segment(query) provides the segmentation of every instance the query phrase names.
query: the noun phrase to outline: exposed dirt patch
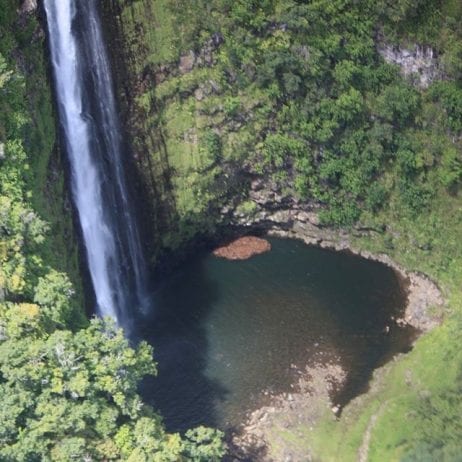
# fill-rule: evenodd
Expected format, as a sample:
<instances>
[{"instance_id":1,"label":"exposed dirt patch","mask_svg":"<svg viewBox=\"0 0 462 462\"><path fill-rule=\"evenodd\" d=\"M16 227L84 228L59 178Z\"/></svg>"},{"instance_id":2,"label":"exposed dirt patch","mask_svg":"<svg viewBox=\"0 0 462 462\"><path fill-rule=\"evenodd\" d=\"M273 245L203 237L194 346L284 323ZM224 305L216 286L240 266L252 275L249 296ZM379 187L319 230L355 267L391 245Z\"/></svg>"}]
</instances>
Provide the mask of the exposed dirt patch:
<instances>
[{"instance_id":1,"label":"exposed dirt patch","mask_svg":"<svg viewBox=\"0 0 462 462\"><path fill-rule=\"evenodd\" d=\"M244 260L256 255L267 252L271 250L271 245L267 240L252 236L246 236L237 239L229 243L214 250L212 255L230 260Z\"/></svg>"}]
</instances>

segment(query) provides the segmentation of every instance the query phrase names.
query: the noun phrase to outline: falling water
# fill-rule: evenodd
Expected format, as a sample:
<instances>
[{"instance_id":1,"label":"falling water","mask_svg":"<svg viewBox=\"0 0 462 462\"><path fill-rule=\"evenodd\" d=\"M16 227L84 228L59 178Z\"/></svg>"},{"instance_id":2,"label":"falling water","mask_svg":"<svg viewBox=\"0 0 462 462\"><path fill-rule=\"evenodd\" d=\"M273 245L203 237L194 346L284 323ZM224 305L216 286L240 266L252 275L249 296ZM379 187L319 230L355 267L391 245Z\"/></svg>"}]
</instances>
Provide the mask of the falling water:
<instances>
[{"instance_id":1,"label":"falling water","mask_svg":"<svg viewBox=\"0 0 462 462\"><path fill-rule=\"evenodd\" d=\"M100 21L95 0L44 0L60 121L63 130L70 167L73 198L78 213L99 315L112 317L121 325L128 327L130 310L144 306L147 302L145 287L146 272L135 221L131 212L122 163L122 145L109 65L102 35Z\"/></svg>"}]
</instances>

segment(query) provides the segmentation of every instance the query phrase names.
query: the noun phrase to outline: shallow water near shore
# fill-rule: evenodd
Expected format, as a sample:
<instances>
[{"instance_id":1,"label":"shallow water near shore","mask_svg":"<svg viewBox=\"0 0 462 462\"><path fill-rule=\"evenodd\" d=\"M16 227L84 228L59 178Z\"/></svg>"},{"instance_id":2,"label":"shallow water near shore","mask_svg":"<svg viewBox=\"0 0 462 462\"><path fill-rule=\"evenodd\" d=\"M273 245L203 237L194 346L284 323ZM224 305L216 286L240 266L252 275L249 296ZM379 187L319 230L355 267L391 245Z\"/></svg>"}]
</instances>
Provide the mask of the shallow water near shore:
<instances>
[{"instance_id":1,"label":"shallow water near shore","mask_svg":"<svg viewBox=\"0 0 462 462\"><path fill-rule=\"evenodd\" d=\"M159 284L154 293L155 307L152 316L138 323L138 334L153 345L159 372L158 378L145 380L141 387L144 399L161 411L169 431L181 431L199 424L212 425L227 430L238 427L248 413L268 403L269 396L291 391L301 371L307 366L326 363L340 364L346 374L346 380L342 388L333 392L333 403L343 405L359 393L366 391L373 369L385 363L396 353L409 351L416 334L413 328L397 326L392 320L402 314L407 296L395 272L383 264L366 260L348 253L331 251L308 246L299 241L270 238L272 251L244 261L228 261L209 254L202 254L190 259L174 274Z\"/></svg>"}]
</instances>

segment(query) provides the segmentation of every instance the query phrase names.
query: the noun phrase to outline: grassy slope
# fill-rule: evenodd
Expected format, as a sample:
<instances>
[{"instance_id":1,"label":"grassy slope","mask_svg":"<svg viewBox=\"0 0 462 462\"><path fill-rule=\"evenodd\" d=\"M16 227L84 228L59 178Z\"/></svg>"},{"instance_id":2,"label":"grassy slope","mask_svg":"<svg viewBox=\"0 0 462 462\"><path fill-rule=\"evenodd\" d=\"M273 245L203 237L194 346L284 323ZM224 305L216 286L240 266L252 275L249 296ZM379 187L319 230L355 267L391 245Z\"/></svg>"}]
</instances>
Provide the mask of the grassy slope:
<instances>
[{"instance_id":1,"label":"grassy slope","mask_svg":"<svg viewBox=\"0 0 462 462\"><path fill-rule=\"evenodd\" d=\"M219 218L219 212L231 196L239 199L246 185L237 183L234 178L228 176L231 166L242 162L247 156L249 146L255 139L254 133L258 128L249 123L231 129L228 124L232 119L231 113L254 106L266 97L257 93L236 95L234 89L228 84L220 66L198 67L183 75L177 72L162 82L154 86L149 78L142 84L136 87L133 82L145 74L153 78L153 73L163 64L175 63L190 48L199 49L210 34L202 29L207 18L203 11L190 3L183 9L172 10L172 2L168 0L157 1L139 0L132 2L119 2L121 6L120 21L122 25L124 41L130 61L129 70L135 97L131 104L132 143L137 153L138 169L143 172L149 172L151 176L143 175L153 202L169 204L169 226L163 230L157 247L174 249L198 234L212 232ZM221 146L214 151L209 138L219 132ZM192 92L199 87L204 88L205 98L199 101ZM155 229L162 218L154 214L150 229ZM218 94L210 90L210 81L219 88Z\"/></svg>"},{"instance_id":2,"label":"grassy slope","mask_svg":"<svg viewBox=\"0 0 462 462\"><path fill-rule=\"evenodd\" d=\"M389 230L388 234L357 242L356 246L378 252L385 252L409 269L421 271L432 277L439 285L447 299L446 315L443 325L418 340L413 351L380 371L370 393L358 399L349 406L340 422L332 425L327 433L319 431L316 436L319 452L332 460L356 460L357 450L372 415L377 414L377 419L371 431L369 457L371 461L398 460L405 458L409 446L425 448L422 452L415 451L407 460L459 460L461 428L458 422L461 408L460 400L451 403L445 399L441 408L423 408L425 415L422 419L422 403L428 400L437 400L449 390L454 390L459 394L462 369L462 353L459 346L462 339L461 323L462 319L462 243L460 238L462 231L462 202L457 189L448 194L446 190L435 186L435 195L423 212L417 215L408 213L399 206L399 196L395 193L390 200L390 208L364 220L368 225L386 224ZM439 50L445 50L450 47L448 34L434 18L435 13L429 8L429 15L412 24L404 23L401 27L409 42L424 39ZM462 3L450 0L441 2L441 11L446 20L459 22L462 17ZM444 447L455 444L457 449L445 452ZM441 452L428 450L434 446L441 446ZM328 445L324 434L328 434L332 439ZM458 39L452 35L451 40L457 43ZM421 112L431 111L425 106ZM428 130L436 130L436 124Z\"/></svg>"}]
</instances>

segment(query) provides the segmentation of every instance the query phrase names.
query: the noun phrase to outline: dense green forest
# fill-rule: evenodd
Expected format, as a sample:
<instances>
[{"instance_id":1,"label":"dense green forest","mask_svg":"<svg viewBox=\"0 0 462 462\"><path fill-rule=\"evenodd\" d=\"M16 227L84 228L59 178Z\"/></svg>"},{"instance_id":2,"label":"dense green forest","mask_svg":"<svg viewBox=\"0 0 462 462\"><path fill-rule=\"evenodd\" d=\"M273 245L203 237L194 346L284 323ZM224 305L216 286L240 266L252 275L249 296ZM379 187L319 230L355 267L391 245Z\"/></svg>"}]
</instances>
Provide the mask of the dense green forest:
<instances>
[{"instance_id":1,"label":"dense green forest","mask_svg":"<svg viewBox=\"0 0 462 462\"><path fill-rule=\"evenodd\" d=\"M172 174L166 187L161 180L152 202L163 200L163 207L176 207L164 221L172 228L158 239L169 250L197 235L213 232L223 206L231 202L251 218L256 205L248 200L248 177L272 180L286 194L317 205L323 225L349 229L356 247L389 254L407 268L424 272L437 281L448 300L444 324L417 340L414 351L390 365L376 378L371 391L348 406L339 421L325 420L313 430L301 427L286 435L290 444L308 448L321 460L354 460L371 416L376 419L367 454L370 460L457 461L462 453L462 351L462 291L460 285L462 274L462 202L459 195L462 178L462 5L458 0L378 1L330 0L115 0L110 2L124 28L124 52L131 55L128 74L133 86L133 108L127 109L134 153L144 151L137 164L147 176L164 177L155 170L167 154ZM7 0L0 11L0 389L0 461L126 460L139 461L220 460L224 453L221 431L199 427L182 436L165 432L160 415L141 402L136 385L144 375L157 373L151 348L143 342L133 347L108 320L86 320L75 246L58 148L43 33L36 16L18 13L17 1ZM438 77L423 89L415 79L402 77L398 66L386 62L376 49L379 43L430 46L437 55ZM358 226L376 230L369 237L354 237ZM187 64L189 50L202 57L201 63Z\"/></svg>"}]
</instances>

